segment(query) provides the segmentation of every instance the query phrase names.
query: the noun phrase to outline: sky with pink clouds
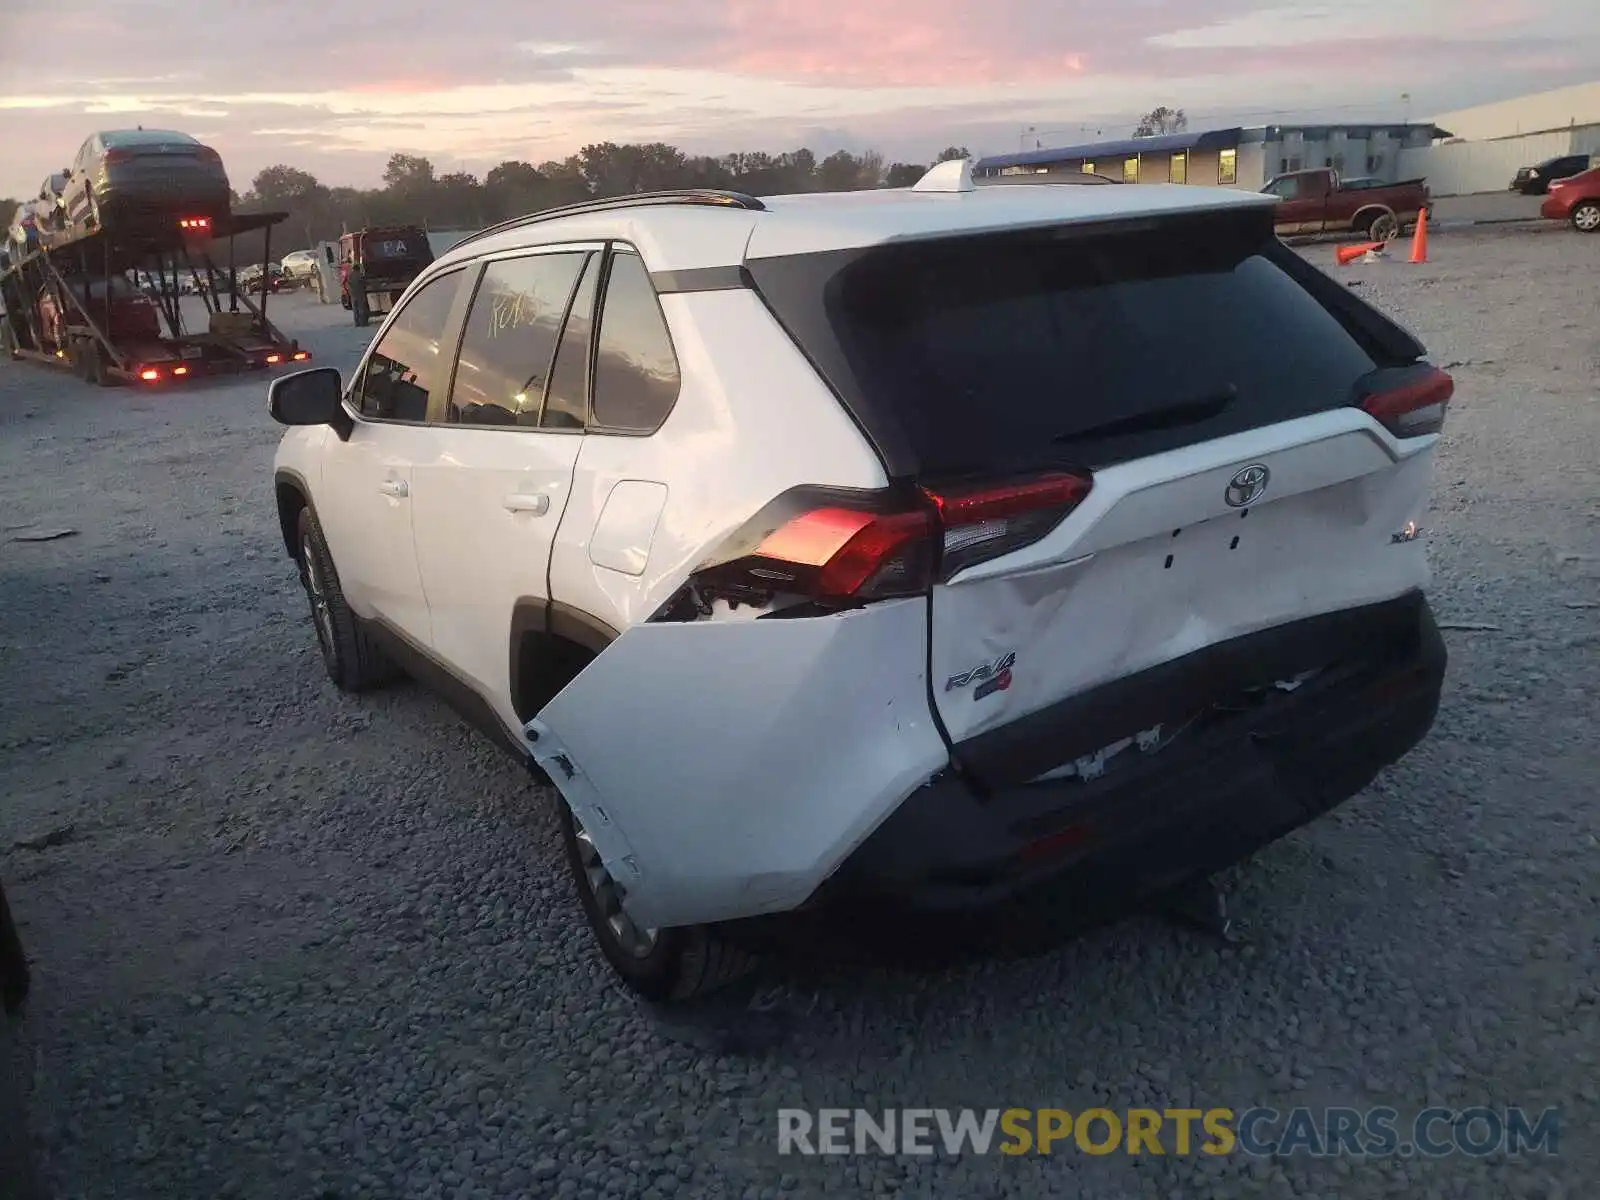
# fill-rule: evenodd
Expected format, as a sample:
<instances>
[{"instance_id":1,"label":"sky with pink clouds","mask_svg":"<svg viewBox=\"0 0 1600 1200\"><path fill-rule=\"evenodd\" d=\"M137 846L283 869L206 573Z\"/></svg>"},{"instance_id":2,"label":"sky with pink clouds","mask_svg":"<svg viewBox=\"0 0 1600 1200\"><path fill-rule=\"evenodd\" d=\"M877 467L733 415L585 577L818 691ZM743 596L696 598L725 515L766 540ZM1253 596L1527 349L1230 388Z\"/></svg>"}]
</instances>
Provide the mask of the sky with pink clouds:
<instances>
[{"instance_id":1,"label":"sky with pink clouds","mask_svg":"<svg viewBox=\"0 0 1600 1200\"><path fill-rule=\"evenodd\" d=\"M283 161L308 169L330 184L374 185L391 152L424 153L440 169L482 172L503 159L558 159L593 141L669 141L691 151L879 149L889 160L926 161L950 143L990 152L1127 135L1138 114L1161 103L1186 109L1192 128L1302 120L1401 120L1600 77L1600 3L1595 0L1118 0L593 0L575 4L502 0L254 0L77 0L55 5L10 4L0 21L0 194L29 193L94 130L140 125L184 129L219 148L240 191L262 167Z\"/></svg>"}]
</instances>

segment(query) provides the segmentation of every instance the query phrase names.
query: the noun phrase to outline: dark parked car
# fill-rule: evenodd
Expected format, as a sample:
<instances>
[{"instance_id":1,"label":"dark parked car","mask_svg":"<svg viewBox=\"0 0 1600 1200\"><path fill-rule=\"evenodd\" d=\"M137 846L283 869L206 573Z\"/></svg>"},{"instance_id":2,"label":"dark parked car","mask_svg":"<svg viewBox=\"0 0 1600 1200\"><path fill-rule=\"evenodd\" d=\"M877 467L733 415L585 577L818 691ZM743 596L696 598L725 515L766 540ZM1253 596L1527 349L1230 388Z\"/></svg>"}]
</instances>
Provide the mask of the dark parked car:
<instances>
[{"instance_id":1,"label":"dark parked car","mask_svg":"<svg viewBox=\"0 0 1600 1200\"><path fill-rule=\"evenodd\" d=\"M182 218L206 218L216 224L230 213L231 188L219 154L189 135L175 131L135 129L95 133L82 144L69 171L64 196L67 225L74 236L103 228L165 225Z\"/></svg>"},{"instance_id":2,"label":"dark parked car","mask_svg":"<svg viewBox=\"0 0 1600 1200\"><path fill-rule=\"evenodd\" d=\"M1526 195L1541 195L1547 193L1550 182L1571 177L1589 169L1591 160L1588 154L1553 157L1533 166L1518 169L1508 189Z\"/></svg>"}]
</instances>

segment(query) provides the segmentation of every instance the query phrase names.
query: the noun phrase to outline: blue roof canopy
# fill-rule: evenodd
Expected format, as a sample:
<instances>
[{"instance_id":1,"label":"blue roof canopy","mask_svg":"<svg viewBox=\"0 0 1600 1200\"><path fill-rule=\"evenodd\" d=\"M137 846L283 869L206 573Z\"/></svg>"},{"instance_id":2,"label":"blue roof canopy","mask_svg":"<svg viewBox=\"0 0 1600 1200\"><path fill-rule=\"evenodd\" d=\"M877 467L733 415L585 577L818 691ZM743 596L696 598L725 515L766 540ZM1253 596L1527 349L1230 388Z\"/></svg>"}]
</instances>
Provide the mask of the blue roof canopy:
<instances>
[{"instance_id":1,"label":"blue roof canopy","mask_svg":"<svg viewBox=\"0 0 1600 1200\"><path fill-rule=\"evenodd\" d=\"M1042 166L1069 160L1089 160L1122 158L1142 154L1168 154L1196 150L1233 148L1238 146L1242 128L1178 133L1095 143L991 156L978 161L974 170L990 170L1014 166Z\"/></svg>"}]
</instances>

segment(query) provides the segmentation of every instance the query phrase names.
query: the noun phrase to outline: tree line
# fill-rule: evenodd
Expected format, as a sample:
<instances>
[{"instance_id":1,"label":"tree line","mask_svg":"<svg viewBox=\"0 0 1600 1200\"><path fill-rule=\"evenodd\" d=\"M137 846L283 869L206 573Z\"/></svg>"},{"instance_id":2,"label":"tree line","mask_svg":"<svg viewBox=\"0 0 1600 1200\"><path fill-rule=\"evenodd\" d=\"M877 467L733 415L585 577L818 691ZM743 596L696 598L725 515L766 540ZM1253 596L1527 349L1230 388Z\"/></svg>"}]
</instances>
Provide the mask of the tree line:
<instances>
[{"instance_id":1,"label":"tree line","mask_svg":"<svg viewBox=\"0 0 1600 1200\"><path fill-rule=\"evenodd\" d=\"M822 158L805 148L779 154L753 152L694 157L669 144L591 144L565 159L537 164L507 159L481 177L467 172L439 173L429 158L397 153L388 160L381 188L329 187L305 170L281 163L262 170L236 202L241 211L284 211L290 215L279 237L306 246L367 225L417 224L436 229L476 229L520 215L563 204L652 191L691 188L732 189L757 196L911 186L930 164L885 163L880 154L839 151ZM935 161L971 157L966 147L950 146Z\"/></svg>"}]
</instances>

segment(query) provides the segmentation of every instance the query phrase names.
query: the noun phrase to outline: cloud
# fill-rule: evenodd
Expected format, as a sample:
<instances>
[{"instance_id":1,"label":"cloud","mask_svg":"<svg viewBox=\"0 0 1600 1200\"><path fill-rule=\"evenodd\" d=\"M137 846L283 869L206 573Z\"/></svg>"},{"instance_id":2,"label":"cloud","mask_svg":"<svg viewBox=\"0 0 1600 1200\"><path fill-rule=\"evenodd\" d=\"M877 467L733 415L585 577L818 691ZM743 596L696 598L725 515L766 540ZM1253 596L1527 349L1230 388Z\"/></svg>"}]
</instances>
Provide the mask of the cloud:
<instances>
[{"instance_id":1,"label":"cloud","mask_svg":"<svg viewBox=\"0 0 1600 1200\"><path fill-rule=\"evenodd\" d=\"M1397 118L1406 91L1415 116L1574 81L1600 58L1600 7L1591 0L1285 0L810 0L602 0L534 9L513 0L475 0L465 19L435 0L387 0L381 9L316 0L213 6L206 15L206 52L172 53L172 31L195 25L193 0L76 0L53 19L59 36L25 56L27 6L0 15L0 145L0 193L28 190L95 129L142 123L204 129L242 185L264 166L289 158L331 182L372 184L389 152L426 153L443 169L483 169L504 158L558 158L596 140L668 140L696 150L874 145L891 158L926 158L951 141L1005 151L1029 125L1069 142L1125 130L1138 113L1160 102L1186 108L1193 124L1299 117Z\"/></svg>"}]
</instances>

